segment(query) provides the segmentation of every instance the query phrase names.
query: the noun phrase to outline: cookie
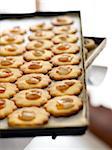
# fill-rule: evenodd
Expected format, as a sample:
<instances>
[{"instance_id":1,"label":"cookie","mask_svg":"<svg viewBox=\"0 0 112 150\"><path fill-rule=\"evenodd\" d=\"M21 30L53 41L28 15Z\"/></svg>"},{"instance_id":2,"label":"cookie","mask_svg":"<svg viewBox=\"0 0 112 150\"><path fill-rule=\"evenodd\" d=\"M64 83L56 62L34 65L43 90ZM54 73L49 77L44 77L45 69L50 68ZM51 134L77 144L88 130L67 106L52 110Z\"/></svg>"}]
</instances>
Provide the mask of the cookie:
<instances>
[{"instance_id":1,"label":"cookie","mask_svg":"<svg viewBox=\"0 0 112 150\"><path fill-rule=\"evenodd\" d=\"M4 45L15 44L20 44L24 42L24 38L20 35L6 34L8 35L1 36L0 39L0 45Z\"/></svg>"},{"instance_id":2,"label":"cookie","mask_svg":"<svg viewBox=\"0 0 112 150\"><path fill-rule=\"evenodd\" d=\"M57 55L52 58L51 61L54 66L68 65L78 65L79 64L81 59L80 58L78 55L72 54L59 54L61 55Z\"/></svg>"},{"instance_id":3,"label":"cookie","mask_svg":"<svg viewBox=\"0 0 112 150\"><path fill-rule=\"evenodd\" d=\"M91 39L85 38L84 41L84 47L88 49L88 51L89 51L95 48L96 46L95 41Z\"/></svg>"},{"instance_id":4,"label":"cookie","mask_svg":"<svg viewBox=\"0 0 112 150\"><path fill-rule=\"evenodd\" d=\"M10 68L6 69L0 69L0 82L15 82L20 76L21 78L22 72L18 69L12 68L8 69Z\"/></svg>"},{"instance_id":5,"label":"cookie","mask_svg":"<svg viewBox=\"0 0 112 150\"><path fill-rule=\"evenodd\" d=\"M65 80L61 81L53 82L50 86L48 90L49 90L51 96L56 96L71 95L76 95L80 94L83 86L82 85L81 81L77 80Z\"/></svg>"},{"instance_id":6,"label":"cookie","mask_svg":"<svg viewBox=\"0 0 112 150\"><path fill-rule=\"evenodd\" d=\"M48 112L46 112L44 108L32 107L26 107L19 109L15 111L11 114L8 117L8 122L9 126L14 127L37 127L42 125L48 122L49 118L49 116L50 116Z\"/></svg>"},{"instance_id":7,"label":"cookie","mask_svg":"<svg viewBox=\"0 0 112 150\"><path fill-rule=\"evenodd\" d=\"M39 31L37 30L42 30L47 31L52 29L52 25L51 24L47 24L43 22L39 23L35 25L32 25L30 28L31 31L34 32Z\"/></svg>"},{"instance_id":8,"label":"cookie","mask_svg":"<svg viewBox=\"0 0 112 150\"><path fill-rule=\"evenodd\" d=\"M73 34L67 34L63 33L65 34L57 35L52 39L52 40L54 44L58 44L64 42L72 43L76 43L78 40L78 36L77 36Z\"/></svg>"},{"instance_id":9,"label":"cookie","mask_svg":"<svg viewBox=\"0 0 112 150\"><path fill-rule=\"evenodd\" d=\"M50 60L53 55L54 54L50 51L45 49L40 50L42 49L38 50L35 50L29 51L24 54L24 59L28 61L33 60Z\"/></svg>"},{"instance_id":10,"label":"cookie","mask_svg":"<svg viewBox=\"0 0 112 150\"><path fill-rule=\"evenodd\" d=\"M0 119L4 119L6 117L16 109L16 106L13 101L6 99L0 99Z\"/></svg>"},{"instance_id":11,"label":"cookie","mask_svg":"<svg viewBox=\"0 0 112 150\"><path fill-rule=\"evenodd\" d=\"M30 61L32 62L27 62L20 67L20 68L25 74L30 73L46 73L50 70L52 69L52 64L47 61Z\"/></svg>"},{"instance_id":12,"label":"cookie","mask_svg":"<svg viewBox=\"0 0 112 150\"><path fill-rule=\"evenodd\" d=\"M16 83L17 87L21 90L35 88L44 88L48 86L51 81L49 77L49 76L42 74L27 74L29 75L24 75L17 80Z\"/></svg>"},{"instance_id":13,"label":"cookie","mask_svg":"<svg viewBox=\"0 0 112 150\"><path fill-rule=\"evenodd\" d=\"M46 105L45 103L45 109L52 115L56 117L63 117L70 116L77 113L82 109L83 105L82 101L81 100L81 99L76 96L58 96L60 97L56 97L48 101Z\"/></svg>"},{"instance_id":14,"label":"cookie","mask_svg":"<svg viewBox=\"0 0 112 150\"><path fill-rule=\"evenodd\" d=\"M84 47L83 49L85 57L86 60L88 56L88 49Z\"/></svg>"},{"instance_id":15,"label":"cookie","mask_svg":"<svg viewBox=\"0 0 112 150\"><path fill-rule=\"evenodd\" d=\"M0 56L15 56L23 54L25 51L25 47L23 45L19 45L14 44L10 45L0 47Z\"/></svg>"},{"instance_id":16,"label":"cookie","mask_svg":"<svg viewBox=\"0 0 112 150\"><path fill-rule=\"evenodd\" d=\"M68 43L64 42L65 43L61 43L56 45L52 48L52 52L55 54L59 54L68 53L74 53L74 54L79 52L80 51L80 47L77 45L72 43Z\"/></svg>"},{"instance_id":17,"label":"cookie","mask_svg":"<svg viewBox=\"0 0 112 150\"><path fill-rule=\"evenodd\" d=\"M41 106L47 102L50 97L49 93L45 90L41 89L29 89L27 90L23 90L16 94L12 99L15 103L17 107L24 107L39 106L37 107Z\"/></svg>"},{"instance_id":18,"label":"cookie","mask_svg":"<svg viewBox=\"0 0 112 150\"><path fill-rule=\"evenodd\" d=\"M46 31L38 30L38 31L31 34L30 34L28 38L30 38L28 39L32 41L33 40L42 40L40 39L45 40L49 40L53 38L54 37L54 33L51 31Z\"/></svg>"},{"instance_id":19,"label":"cookie","mask_svg":"<svg viewBox=\"0 0 112 150\"><path fill-rule=\"evenodd\" d=\"M0 69L3 68L17 68L21 66L24 62L24 60L22 56L10 56L8 57L0 57Z\"/></svg>"},{"instance_id":20,"label":"cookie","mask_svg":"<svg viewBox=\"0 0 112 150\"><path fill-rule=\"evenodd\" d=\"M56 26L58 26L69 25L73 23L73 19L71 17L67 16L59 16L57 17L52 20L52 24Z\"/></svg>"},{"instance_id":21,"label":"cookie","mask_svg":"<svg viewBox=\"0 0 112 150\"><path fill-rule=\"evenodd\" d=\"M50 48L54 45L53 44L51 41L47 40L35 40L30 42L26 45L26 49L29 50L39 50L42 49L40 50L47 49L52 49Z\"/></svg>"},{"instance_id":22,"label":"cookie","mask_svg":"<svg viewBox=\"0 0 112 150\"><path fill-rule=\"evenodd\" d=\"M78 78L81 74L81 69L77 66L68 65L64 66L55 67L49 72L49 76L53 79L56 80L71 79Z\"/></svg>"}]
</instances>

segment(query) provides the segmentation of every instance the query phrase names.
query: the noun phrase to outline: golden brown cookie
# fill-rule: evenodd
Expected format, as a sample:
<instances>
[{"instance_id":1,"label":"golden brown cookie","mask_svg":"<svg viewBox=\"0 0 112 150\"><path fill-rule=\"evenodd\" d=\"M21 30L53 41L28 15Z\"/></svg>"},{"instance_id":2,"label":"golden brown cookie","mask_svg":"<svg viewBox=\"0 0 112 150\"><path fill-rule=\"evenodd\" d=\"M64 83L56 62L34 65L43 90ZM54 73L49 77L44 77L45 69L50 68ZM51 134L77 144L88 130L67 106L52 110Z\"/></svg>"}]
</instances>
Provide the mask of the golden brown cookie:
<instances>
[{"instance_id":1,"label":"golden brown cookie","mask_svg":"<svg viewBox=\"0 0 112 150\"><path fill-rule=\"evenodd\" d=\"M32 107L26 107L19 109L15 111L11 114L8 117L8 122L9 126L14 127L37 127L42 125L48 122L50 114L47 112L46 112L44 108Z\"/></svg>"},{"instance_id":2,"label":"golden brown cookie","mask_svg":"<svg viewBox=\"0 0 112 150\"><path fill-rule=\"evenodd\" d=\"M71 79L77 78L81 75L82 71L81 70L78 66L67 65L65 66L54 67L49 73L49 75L52 79L56 80Z\"/></svg>"},{"instance_id":3,"label":"golden brown cookie","mask_svg":"<svg viewBox=\"0 0 112 150\"><path fill-rule=\"evenodd\" d=\"M72 43L68 43L64 42L65 43L61 43L56 45L52 48L52 52L55 54L69 53L74 53L74 54L79 52L80 51L80 47L77 45Z\"/></svg>"},{"instance_id":4,"label":"golden brown cookie","mask_svg":"<svg viewBox=\"0 0 112 150\"><path fill-rule=\"evenodd\" d=\"M0 69L3 68L17 68L21 66L24 62L23 56L11 56L7 57L0 57Z\"/></svg>"},{"instance_id":5,"label":"golden brown cookie","mask_svg":"<svg viewBox=\"0 0 112 150\"><path fill-rule=\"evenodd\" d=\"M0 69L0 82L15 82L18 78L22 76L22 72L18 69L10 68L6 69Z\"/></svg>"},{"instance_id":6,"label":"golden brown cookie","mask_svg":"<svg viewBox=\"0 0 112 150\"><path fill-rule=\"evenodd\" d=\"M23 54L25 51L25 47L23 45L19 45L14 44L10 45L0 47L0 56L15 56Z\"/></svg>"},{"instance_id":7,"label":"golden brown cookie","mask_svg":"<svg viewBox=\"0 0 112 150\"><path fill-rule=\"evenodd\" d=\"M20 67L20 68L25 74L30 73L46 73L50 70L52 69L52 64L47 61L30 61L32 62L27 62Z\"/></svg>"},{"instance_id":8,"label":"golden brown cookie","mask_svg":"<svg viewBox=\"0 0 112 150\"><path fill-rule=\"evenodd\" d=\"M50 97L49 93L45 90L41 89L30 89L26 90L23 90L16 94L12 99L15 103L17 106L18 107L24 107L39 106L37 107L41 106L47 102Z\"/></svg>"},{"instance_id":9,"label":"golden brown cookie","mask_svg":"<svg viewBox=\"0 0 112 150\"><path fill-rule=\"evenodd\" d=\"M78 55L72 54L59 54L61 55L57 55L52 58L51 61L54 66L68 65L74 65L79 64L81 59L80 58Z\"/></svg>"},{"instance_id":10,"label":"golden brown cookie","mask_svg":"<svg viewBox=\"0 0 112 150\"><path fill-rule=\"evenodd\" d=\"M84 41L84 47L88 49L88 51L89 51L95 48L96 46L95 41L92 39L85 38Z\"/></svg>"},{"instance_id":11,"label":"golden brown cookie","mask_svg":"<svg viewBox=\"0 0 112 150\"><path fill-rule=\"evenodd\" d=\"M38 31L39 30L43 30L47 31L52 29L52 25L51 24L47 24L43 22L39 23L35 24L37 25L32 25L30 28L31 31L34 32Z\"/></svg>"},{"instance_id":12,"label":"golden brown cookie","mask_svg":"<svg viewBox=\"0 0 112 150\"><path fill-rule=\"evenodd\" d=\"M83 87L81 81L77 80L65 80L61 81L53 82L50 86L48 90L49 90L51 96L55 96L70 95L76 95L80 94L81 91Z\"/></svg>"},{"instance_id":13,"label":"golden brown cookie","mask_svg":"<svg viewBox=\"0 0 112 150\"><path fill-rule=\"evenodd\" d=\"M18 91L18 89L15 84L9 83L0 83L0 99L5 98L9 98L15 95Z\"/></svg>"},{"instance_id":14,"label":"golden brown cookie","mask_svg":"<svg viewBox=\"0 0 112 150\"><path fill-rule=\"evenodd\" d=\"M41 49L39 50L35 50L29 51L24 54L24 59L28 61L33 60L50 60L53 55L52 51L50 51L45 49Z\"/></svg>"},{"instance_id":15,"label":"golden brown cookie","mask_svg":"<svg viewBox=\"0 0 112 150\"><path fill-rule=\"evenodd\" d=\"M35 88L44 88L48 86L51 81L49 77L49 76L42 74L35 74L37 73L33 74L24 75L21 77L16 81L17 87L21 90Z\"/></svg>"},{"instance_id":16,"label":"golden brown cookie","mask_svg":"<svg viewBox=\"0 0 112 150\"><path fill-rule=\"evenodd\" d=\"M80 98L79 98L75 96L58 96L60 97L56 97L48 101L46 105L45 103L45 109L52 115L56 117L63 117L72 115L77 113L82 109L83 105L83 103Z\"/></svg>"},{"instance_id":17,"label":"golden brown cookie","mask_svg":"<svg viewBox=\"0 0 112 150\"><path fill-rule=\"evenodd\" d=\"M0 119L4 119L6 117L16 109L16 106L13 101L6 99L0 99Z\"/></svg>"}]
</instances>

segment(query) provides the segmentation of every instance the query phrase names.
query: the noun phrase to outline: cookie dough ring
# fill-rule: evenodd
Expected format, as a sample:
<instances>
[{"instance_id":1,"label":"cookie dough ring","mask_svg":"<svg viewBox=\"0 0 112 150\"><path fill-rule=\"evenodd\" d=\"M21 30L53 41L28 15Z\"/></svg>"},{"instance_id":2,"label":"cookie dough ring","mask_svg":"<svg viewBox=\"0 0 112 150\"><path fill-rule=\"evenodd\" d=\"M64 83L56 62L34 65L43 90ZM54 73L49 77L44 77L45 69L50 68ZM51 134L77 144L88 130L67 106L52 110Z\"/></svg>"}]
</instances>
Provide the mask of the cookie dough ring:
<instances>
[{"instance_id":1,"label":"cookie dough ring","mask_svg":"<svg viewBox=\"0 0 112 150\"><path fill-rule=\"evenodd\" d=\"M8 69L0 69L0 82L15 82L18 78L22 76L22 72L18 69L12 68Z\"/></svg>"},{"instance_id":2,"label":"cookie dough ring","mask_svg":"<svg viewBox=\"0 0 112 150\"><path fill-rule=\"evenodd\" d=\"M0 83L0 99L5 98L9 98L15 95L18 91L18 89L15 84L9 83Z\"/></svg>"},{"instance_id":3,"label":"cookie dough ring","mask_svg":"<svg viewBox=\"0 0 112 150\"><path fill-rule=\"evenodd\" d=\"M13 101L6 99L0 99L0 119L4 119L6 117L16 109L16 106Z\"/></svg>"},{"instance_id":4,"label":"cookie dough ring","mask_svg":"<svg viewBox=\"0 0 112 150\"><path fill-rule=\"evenodd\" d=\"M23 54L25 51L25 47L23 45L19 45L13 44L12 45L8 45L6 46L0 47L0 56L15 56Z\"/></svg>"},{"instance_id":5,"label":"cookie dough ring","mask_svg":"<svg viewBox=\"0 0 112 150\"><path fill-rule=\"evenodd\" d=\"M46 73L50 70L52 69L52 64L47 61L30 61L32 62L27 62L20 67L20 68L25 74L30 73Z\"/></svg>"},{"instance_id":6,"label":"cookie dough ring","mask_svg":"<svg viewBox=\"0 0 112 150\"><path fill-rule=\"evenodd\" d=\"M54 33L51 31L46 31L38 30L38 31L33 33L28 36L30 37L28 37L30 41L35 40L42 40L40 39L45 40L50 40L54 37Z\"/></svg>"},{"instance_id":7,"label":"cookie dough ring","mask_svg":"<svg viewBox=\"0 0 112 150\"><path fill-rule=\"evenodd\" d=\"M61 43L56 45L52 48L52 52L55 54L59 54L68 53L74 54L79 52L80 51L80 47L77 45L72 43L68 43L64 42L65 43Z\"/></svg>"},{"instance_id":8,"label":"cookie dough ring","mask_svg":"<svg viewBox=\"0 0 112 150\"><path fill-rule=\"evenodd\" d=\"M78 65L79 64L81 59L80 58L78 55L72 54L59 54L61 55L57 55L52 58L51 61L54 66L68 65Z\"/></svg>"},{"instance_id":9,"label":"cookie dough ring","mask_svg":"<svg viewBox=\"0 0 112 150\"><path fill-rule=\"evenodd\" d=\"M35 31L42 30L47 31L52 29L52 25L51 24L47 24L43 22L41 23L39 23L30 27L30 30L33 32L37 32Z\"/></svg>"},{"instance_id":10,"label":"cookie dough ring","mask_svg":"<svg viewBox=\"0 0 112 150\"><path fill-rule=\"evenodd\" d=\"M16 94L12 99L15 103L17 107L28 107L35 106L39 107L46 103L50 97L49 93L45 90L39 89L31 89L27 90L23 90Z\"/></svg>"},{"instance_id":11,"label":"cookie dough ring","mask_svg":"<svg viewBox=\"0 0 112 150\"><path fill-rule=\"evenodd\" d=\"M96 45L94 40L85 38L84 41L84 47L88 49L88 51L89 51L95 48L96 46Z\"/></svg>"},{"instance_id":12,"label":"cookie dough ring","mask_svg":"<svg viewBox=\"0 0 112 150\"><path fill-rule=\"evenodd\" d=\"M0 69L3 68L17 68L21 66L24 62L23 56L12 56L14 57L8 56L10 57L0 57Z\"/></svg>"},{"instance_id":13,"label":"cookie dough ring","mask_svg":"<svg viewBox=\"0 0 112 150\"><path fill-rule=\"evenodd\" d=\"M76 43L78 40L79 39L76 35L72 34L63 34L55 36L52 40L54 44L58 44L64 42L72 43Z\"/></svg>"},{"instance_id":14,"label":"cookie dough ring","mask_svg":"<svg viewBox=\"0 0 112 150\"><path fill-rule=\"evenodd\" d=\"M48 90L49 90L51 96L56 96L71 95L79 95L80 94L83 87L82 83L80 82L82 81L76 80L65 80L61 81L55 82L51 84Z\"/></svg>"},{"instance_id":15,"label":"cookie dough ring","mask_svg":"<svg viewBox=\"0 0 112 150\"><path fill-rule=\"evenodd\" d=\"M49 75L52 79L57 80L70 79L74 79L79 77L82 73L81 67L80 69L78 66L67 65L65 66L54 67L49 73Z\"/></svg>"},{"instance_id":16,"label":"cookie dough ring","mask_svg":"<svg viewBox=\"0 0 112 150\"><path fill-rule=\"evenodd\" d=\"M52 115L56 117L63 117L70 116L77 113L82 109L83 105L83 104L80 98L79 98L75 96L58 96L60 97L56 97L50 100L49 100L47 104L45 104L45 109Z\"/></svg>"},{"instance_id":17,"label":"cookie dough ring","mask_svg":"<svg viewBox=\"0 0 112 150\"><path fill-rule=\"evenodd\" d=\"M44 88L48 86L51 81L49 77L49 76L42 74L27 74L29 75L24 75L17 80L16 83L17 87L21 90L35 88Z\"/></svg>"},{"instance_id":18,"label":"cookie dough ring","mask_svg":"<svg viewBox=\"0 0 112 150\"><path fill-rule=\"evenodd\" d=\"M56 26L58 26L69 25L73 23L73 19L71 17L67 16L60 16L58 17L57 17L52 20L52 24Z\"/></svg>"},{"instance_id":19,"label":"cookie dough ring","mask_svg":"<svg viewBox=\"0 0 112 150\"><path fill-rule=\"evenodd\" d=\"M8 122L9 126L14 127L37 127L42 125L48 122L50 114L47 112L46 112L44 108L32 107L24 107L26 108L22 108L15 111L13 113L8 116Z\"/></svg>"},{"instance_id":20,"label":"cookie dough ring","mask_svg":"<svg viewBox=\"0 0 112 150\"><path fill-rule=\"evenodd\" d=\"M44 49L42 50L35 50L29 51L24 54L24 58L26 61L37 60L50 60L53 55L53 53L51 51Z\"/></svg>"},{"instance_id":21,"label":"cookie dough ring","mask_svg":"<svg viewBox=\"0 0 112 150\"><path fill-rule=\"evenodd\" d=\"M15 44L20 44L24 42L24 38L20 35L17 35L9 34L7 35L1 36L0 39L0 45L4 45Z\"/></svg>"},{"instance_id":22,"label":"cookie dough ring","mask_svg":"<svg viewBox=\"0 0 112 150\"><path fill-rule=\"evenodd\" d=\"M36 40L29 42L26 47L27 50L34 50L47 49L52 49L50 48L54 45L53 44L51 41L47 40Z\"/></svg>"}]
</instances>

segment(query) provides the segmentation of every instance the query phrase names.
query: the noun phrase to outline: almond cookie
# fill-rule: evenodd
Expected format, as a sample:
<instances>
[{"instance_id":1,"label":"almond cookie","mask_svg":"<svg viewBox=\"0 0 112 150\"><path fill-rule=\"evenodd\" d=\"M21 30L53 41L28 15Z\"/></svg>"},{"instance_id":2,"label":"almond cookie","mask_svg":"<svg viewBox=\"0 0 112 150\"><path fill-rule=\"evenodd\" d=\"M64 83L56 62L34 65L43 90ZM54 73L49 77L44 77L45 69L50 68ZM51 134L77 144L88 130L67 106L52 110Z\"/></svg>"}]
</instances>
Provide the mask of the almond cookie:
<instances>
[{"instance_id":1,"label":"almond cookie","mask_svg":"<svg viewBox=\"0 0 112 150\"><path fill-rule=\"evenodd\" d=\"M8 117L8 122L9 126L14 127L37 127L42 125L48 122L50 114L47 112L46 112L44 108L32 107L26 107L19 109L15 111L11 114Z\"/></svg>"},{"instance_id":2,"label":"almond cookie","mask_svg":"<svg viewBox=\"0 0 112 150\"><path fill-rule=\"evenodd\" d=\"M0 69L3 68L17 68L21 66L24 62L24 60L22 56L10 56L8 57L0 57Z\"/></svg>"},{"instance_id":3,"label":"almond cookie","mask_svg":"<svg viewBox=\"0 0 112 150\"><path fill-rule=\"evenodd\" d=\"M47 61L30 61L32 62L27 62L20 67L20 68L25 74L30 73L46 73L50 70L52 69L52 64Z\"/></svg>"},{"instance_id":4,"label":"almond cookie","mask_svg":"<svg viewBox=\"0 0 112 150\"><path fill-rule=\"evenodd\" d=\"M51 31L46 31L38 30L38 31L31 34L30 34L28 38L30 38L28 39L32 41L33 40L42 40L40 39L45 40L49 40L53 38L54 37L54 33Z\"/></svg>"},{"instance_id":5,"label":"almond cookie","mask_svg":"<svg viewBox=\"0 0 112 150\"><path fill-rule=\"evenodd\" d=\"M24 54L24 59L28 61L33 60L47 60L52 59L50 58L54 55L53 54L51 51L44 49L40 50L42 49L38 50L35 50L29 51Z\"/></svg>"},{"instance_id":6,"label":"almond cookie","mask_svg":"<svg viewBox=\"0 0 112 150\"><path fill-rule=\"evenodd\" d=\"M49 90L51 96L55 96L70 95L75 95L73 94L77 95L80 94L81 91L83 86L82 85L81 81L77 80L65 80L61 81L53 82L50 86L48 90Z\"/></svg>"},{"instance_id":7,"label":"almond cookie","mask_svg":"<svg viewBox=\"0 0 112 150\"><path fill-rule=\"evenodd\" d=\"M21 77L22 73L19 69L15 69L12 68L8 69L0 69L0 82L14 82L18 79L17 78Z\"/></svg>"},{"instance_id":8,"label":"almond cookie","mask_svg":"<svg viewBox=\"0 0 112 150\"><path fill-rule=\"evenodd\" d=\"M0 99L3 98L9 98L16 94L18 91L18 89L15 84L7 83L0 83Z\"/></svg>"},{"instance_id":9,"label":"almond cookie","mask_svg":"<svg viewBox=\"0 0 112 150\"><path fill-rule=\"evenodd\" d=\"M52 40L54 44L58 44L64 42L72 43L76 43L78 41L78 37L76 35L72 34L64 34L66 33L59 35L55 36Z\"/></svg>"},{"instance_id":10,"label":"almond cookie","mask_svg":"<svg viewBox=\"0 0 112 150\"><path fill-rule=\"evenodd\" d=\"M88 51L89 51L95 48L96 46L95 41L91 39L85 38L84 41L84 47L88 49Z\"/></svg>"},{"instance_id":11,"label":"almond cookie","mask_svg":"<svg viewBox=\"0 0 112 150\"><path fill-rule=\"evenodd\" d=\"M40 49L38 50L43 49L41 50L46 49L52 49L50 48L54 45L53 44L51 41L47 40L36 40L29 42L26 47L27 50L36 50Z\"/></svg>"},{"instance_id":12,"label":"almond cookie","mask_svg":"<svg viewBox=\"0 0 112 150\"><path fill-rule=\"evenodd\" d=\"M6 99L0 99L0 119L4 119L6 117L16 109L16 107L13 101Z\"/></svg>"},{"instance_id":13,"label":"almond cookie","mask_svg":"<svg viewBox=\"0 0 112 150\"><path fill-rule=\"evenodd\" d=\"M30 89L28 90L23 90L16 94L12 99L15 103L17 106L18 107L24 107L37 106L41 106L47 102L50 97L49 93L45 90L39 89Z\"/></svg>"},{"instance_id":14,"label":"almond cookie","mask_svg":"<svg viewBox=\"0 0 112 150\"><path fill-rule=\"evenodd\" d=\"M40 23L39 23L30 27L30 30L33 32L35 32L39 30L46 30L44 31L51 30L52 29L52 25L51 24L47 24L42 22Z\"/></svg>"},{"instance_id":15,"label":"almond cookie","mask_svg":"<svg viewBox=\"0 0 112 150\"><path fill-rule=\"evenodd\" d=\"M80 47L77 45L72 43L68 43L64 42L65 43L61 43L56 45L52 48L52 52L55 54L69 53L78 53L80 51Z\"/></svg>"},{"instance_id":16,"label":"almond cookie","mask_svg":"<svg viewBox=\"0 0 112 150\"><path fill-rule=\"evenodd\" d=\"M53 32L58 35L59 34L67 33L68 34L73 34L77 32L77 29L71 26L58 26L60 27L55 27L53 28Z\"/></svg>"},{"instance_id":17,"label":"almond cookie","mask_svg":"<svg viewBox=\"0 0 112 150\"><path fill-rule=\"evenodd\" d=\"M83 105L82 101L81 100L81 99L76 96L58 96L60 97L56 97L48 101L46 105L45 103L45 109L52 115L56 117L63 117L72 115L77 113L82 109Z\"/></svg>"},{"instance_id":18,"label":"almond cookie","mask_svg":"<svg viewBox=\"0 0 112 150\"><path fill-rule=\"evenodd\" d=\"M12 45L8 45L6 46L0 47L0 56L14 56L23 54L25 50L25 47L23 45L19 45L13 44Z\"/></svg>"},{"instance_id":19,"label":"almond cookie","mask_svg":"<svg viewBox=\"0 0 112 150\"><path fill-rule=\"evenodd\" d=\"M24 38L20 35L6 34L8 35L1 36L0 39L0 45L4 45L13 44L20 44L24 42Z\"/></svg>"},{"instance_id":20,"label":"almond cookie","mask_svg":"<svg viewBox=\"0 0 112 150\"><path fill-rule=\"evenodd\" d=\"M57 80L69 79L78 78L81 74L81 69L77 66L68 65L64 66L54 67L49 73L49 75L52 79Z\"/></svg>"},{"instance_id":21,"label":"almond cookie","mask_svg":"<svg viewBox=\"0 0 112 150\"><path fill-rule=\"evenodd\" d=\"M58 26L69 25L73 23L73 19L71 17L67 16L59 16L57 17L52 20L52 24Z\"/></svg>"},{"instance_id":22,"label":"almond cookie","mask_svg":"<svg viewBox=\"0 0 112 150\"><path fill-rule=\"evenodd\" d=\"M52 62L54 66L68 65L74 65L79 64L81 59L80 58L78 55L72 54L59 54L61 55L57 55L52 58L51 61Z\"/></svg>"},{"instance_id":23,"label":"almond cookie","mask_svg":"<svg viewBox=\"0 0 112 150\"><path fill-rule=\"evenodd\" d=\"M44 88L48 86L51 81L49 77L49 76L42 74L27 74L29 75L24 75L18 79L16 83L18 88L21 90L25 89L36 88Z\"/></svg>"}]
</instances>

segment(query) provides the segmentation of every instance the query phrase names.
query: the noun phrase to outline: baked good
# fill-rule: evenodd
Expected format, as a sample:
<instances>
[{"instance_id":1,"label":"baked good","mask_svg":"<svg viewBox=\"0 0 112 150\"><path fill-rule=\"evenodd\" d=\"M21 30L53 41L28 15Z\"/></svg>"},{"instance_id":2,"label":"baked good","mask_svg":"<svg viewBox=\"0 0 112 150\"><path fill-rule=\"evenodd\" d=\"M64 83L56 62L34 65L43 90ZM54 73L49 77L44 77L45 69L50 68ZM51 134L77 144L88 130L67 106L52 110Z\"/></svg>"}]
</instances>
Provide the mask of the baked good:
<instances>
[{"instance_id":1,"label":"baked good","mask_svg":"<svg viewBox=\"0 0 112 150\"><path fill-rule=\"evenodd\" d=\"M95 41L92 39L84 38L84 47L88 49L88 51L89 51L95 48L96 46Z\"/></svg>"},{"instance_id":2,"label":"baked good","mask_svg":"<svg viewBox=\"0 0 112 150\"><path fill-rule=\"evenodd\" d=\"M31 26L30 29L32 32L35 32L39 30L46 30L44 31L51 30L52 29L52 25L51 24L47 24L43 22L39 22L41 23L38 23L34 25Z\"/></svg>"}]
</instances>

